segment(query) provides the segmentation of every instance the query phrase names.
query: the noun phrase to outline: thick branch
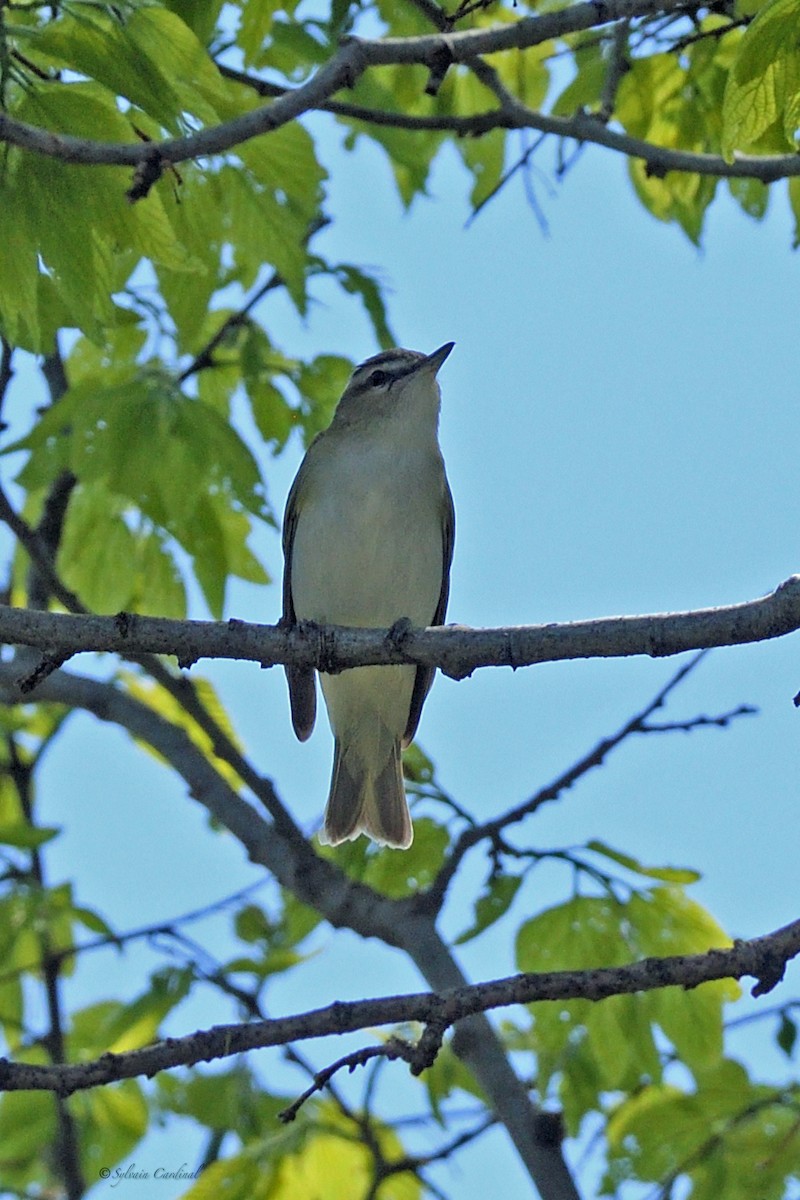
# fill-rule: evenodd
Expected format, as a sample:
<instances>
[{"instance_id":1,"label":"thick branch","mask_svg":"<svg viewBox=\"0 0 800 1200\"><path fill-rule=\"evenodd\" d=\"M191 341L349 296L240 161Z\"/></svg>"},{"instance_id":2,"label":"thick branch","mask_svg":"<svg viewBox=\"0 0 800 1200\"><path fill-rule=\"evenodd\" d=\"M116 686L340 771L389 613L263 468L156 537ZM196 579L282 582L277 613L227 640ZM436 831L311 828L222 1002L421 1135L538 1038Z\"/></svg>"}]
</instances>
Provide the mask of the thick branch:
<instances>
[{"instance_id":1,"label":"thick branch","mask_svg":"<svg viewBox=\"0 0 800 1200\"><path fill-rule=\"evenodd\" d=\"M516 668L536 663L598 657L665 656L707 648L752 643L781 637L800 629L800 576L792 576L766 597L738 604L676 613L613 617L564 623L474 630L459 626L422 630L399 624L390 630L362 630L304 625L294 630L233 620L226 622L188 621L145 617L122 613L113 617L37 612L0 605L0 642L34 647L53 655L67 656L82 652L114 652L126 655L155 654L173 655L185 667L204 657L255 661L266 667L278 664L307 665L330 673L355 666L409 663L436 666L454 678L462 678L478 667L509 666Z\"/></svg>"},{"instance_id":2,"label":"thick branch","mask_svg":"<svg viewBox=\"0 0 800 1200\"><path fill-rule=\"evenodd\" d=\"M799 155L737 155L731 163L719 155L664 147L607 127L602 118L581 111L570 117L541 113L513 98L494 110L465 116L445 115L417 116L371 110L331 99L341 89L351 87L369 67L398 64L422 64L434 68L445 54L449 62L476 65L479 55L516 48L523 49L582 30L660 13L681 13L688 6L675 0L667 4L637 0L599 0L487 30L438 33L415 38L351 39L304 86L289 90L255 80L232 68L222 67L222 72L272 97L272 102L231 120L186 137L145 142L109 143L59 134L20 122L0 112L0 140L27 150L67 162L86 165L152 166L156 178L163 165L227 152L248 139L270 132L312 110L325 109L343 117L414 130L442 130L461 136L477 136L498 128L532 128L546 134L600 145L630 157L642 159L655 174L677 171L720 177L756 178L766 183L800 174Z\"/></svg>"},{"instance_id":3,"label":"thick branch","mask_svg":"<svg viewBox=\"0 0 800 1200\"><path fill-rule=\"evenodd\" d=\"M800 919L769 934L700 954L648 959L627 966L519 975L489 982L450 989L439 994L420 993L333 1004L301 1014L246 1024L217 1026L182 1038L174 1038L124 1054L106 1054L93 1062L62 1065L36 1065L0 1060L0 1090L47 1090L63 1095L122 1079L153 1074L167 1068L228 1057L243 1052L298 1041L413 1021L447 1028L466 1017L509 1005L576 999L601 1000L611 996L676 986L692 988L708 981L749 976L758 979L754 994L764 994L781 980L786 963L800 953Z\"/></svg>"},{"instance_id":4,"label":"thick branch","mask_svg":"<svg viewBox=\"0 0 800 1200\"><path fill-rule=\"evenodd\" d=\"M515 23L493 28L434 34L412 38L348 39L331 59L307 83L266 105L190 136L154 142L109 143L63 135L22 123L0 112L0 140L24 149L75 164L136 165L143 163L178 162L224 152L249 139L271 131L322 105L343 87L351 87L368 67L398 64L422 64L433 68L446 53L452 62L463 63L479 55L517 48L525 49L549 40L612 22L664 12L682 12L687 6L679 0L598 0L592 3L579 3L562 10L523 19Z\"/></svg>"}]
</instances>

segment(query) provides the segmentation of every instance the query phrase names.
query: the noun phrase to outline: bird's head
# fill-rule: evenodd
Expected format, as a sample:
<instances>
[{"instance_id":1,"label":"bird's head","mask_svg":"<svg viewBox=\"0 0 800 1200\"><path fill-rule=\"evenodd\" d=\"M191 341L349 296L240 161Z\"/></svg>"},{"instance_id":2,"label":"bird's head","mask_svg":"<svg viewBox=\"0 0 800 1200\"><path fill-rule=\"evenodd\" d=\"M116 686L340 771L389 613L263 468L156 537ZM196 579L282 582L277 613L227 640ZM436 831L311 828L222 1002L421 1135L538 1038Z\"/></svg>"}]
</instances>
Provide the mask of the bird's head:
<instances>
[{"instance_id":1,"label":"bird's head","mask_svg":"<svg viewBox=\"0 0 800 1200\"><path fill-rule=\"evenodd\" d=\"M366 360L355 369L339 402L336 415L336 421L349 424L367 418L373 413L391 411L401 406L405 408L411 398L429 399L438 407L440 396L436 378L438 371L452 350L455 343L448 342L429 355L401 348L394 348L380 353Z\"/></svg>"}]
</instances>

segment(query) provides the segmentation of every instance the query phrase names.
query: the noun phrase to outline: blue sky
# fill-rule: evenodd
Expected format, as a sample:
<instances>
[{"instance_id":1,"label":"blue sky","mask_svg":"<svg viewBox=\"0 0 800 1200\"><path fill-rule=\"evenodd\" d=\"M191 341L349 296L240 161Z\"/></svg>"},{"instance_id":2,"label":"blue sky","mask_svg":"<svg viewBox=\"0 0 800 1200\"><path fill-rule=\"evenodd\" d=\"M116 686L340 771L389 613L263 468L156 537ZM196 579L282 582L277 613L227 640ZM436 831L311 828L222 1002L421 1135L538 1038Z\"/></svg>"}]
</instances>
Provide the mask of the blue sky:
<instances>
[{"instance_id":1,"label":"blue sky","mask_svg":"<svg viewBox=\"0 0 800 1200\"><path fill-rule=\"evenodd\" d=\"M355 156L338 151L327 121L315 119L331 174L329 210L335 219L316 244L330 259L375 265L390 286L390 318L402 345L429 352L449 339L457 344L440 377L443 394L441 435L458 517L449 620L484 626L683 609L747 600L772 589L798 566L795 487L798 435L798 258L791 252L792 226L780 184L761 226L744 217L720 187L701 251L640 209L620 159L590 148L554 193L537 184L550 232L545 237L516 180L466 230L468 182L452 149L444 152L430 182L430 196L403 213L383 153L362 141ZM666 716L676 720L752 702L762 713L722 730L642 738L525 827L526 843L544 849L601 838L647 862L697 866L704 878L691 892L735 936L753 936L796 918L796 825L800 666L796 638L713 653L675 697ZM202 813L160 765L117 733L79 716L48 760L42 783L42 820L67 827L48 855L51 881L75 875L80 901L99 907L120 930L204 904L258 877L230 838L210 836ZM437 679L418 733L445 787L461 803L487 818L522 800L621 724L669 678L678 662L637 659L483 671L460 683ZM319 820L327 791L331 746L324 717L304 747L293 740L282 675L246 664L223 664L208 670L229 706L250 754L309 830ZM268 996L274 1014L353 996L420 988L418 975L395 955L346 935L321 935L320 952L295 979L277 980ZM258 314L276 342L292 353L337 352L361 359L377 350L367 323L355 305L325 286L304 325L276 293ZM512 931L521 918L569 895L570 878L554 867L535 872L509 922L463 949L462 960L475 979L513 971ZM484 1195L502 1179L508 1196L528 1194L511 1149L494 1134L438 1181L465 1200ZM115 987L132 996L149 956L138 950L122 963L111 957L86 962L70 989L83 1004ZM280 613L279 587L232 589L227 615L273 622ZM195 1146L191 1131L151 1140L136 1164L179 1167ZM302 451L294 443L279 462L261 455L272 501L279 513ZM207 997L181 1008L169 1030L177 1034L225 1017L225 1008ZM764 1037L751 1034L731 1044L759 1073L784 1070ZM466 884L445 913L444 928L455 934L470 922ZM279 579L279 539L265 530L255 541ZM225 956L225 921L196 931ZM769 1004L799 989L796 968ZM299 1076L281 1072L281 1086L301 1090ZM468 885L481 881L483 868L468 867ZM392 1087L405 1069L392 1066Z\"/></svg>"}]
</instances>

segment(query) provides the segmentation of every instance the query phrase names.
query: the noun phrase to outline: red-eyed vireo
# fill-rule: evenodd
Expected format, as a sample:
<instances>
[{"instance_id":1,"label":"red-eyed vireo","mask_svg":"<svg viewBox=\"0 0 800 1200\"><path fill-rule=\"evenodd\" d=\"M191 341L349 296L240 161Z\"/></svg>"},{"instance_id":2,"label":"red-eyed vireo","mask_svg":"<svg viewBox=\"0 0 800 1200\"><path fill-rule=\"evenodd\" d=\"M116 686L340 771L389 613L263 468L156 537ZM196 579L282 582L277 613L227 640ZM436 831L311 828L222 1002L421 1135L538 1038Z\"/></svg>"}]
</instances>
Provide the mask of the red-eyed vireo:
<instances>
[{"instance_id":1,"label":"red-eyed vireo","mask_svg":"<svg viewBox=\"0 0 800 1200\"><path fill-rule=\"evenodd\" d=\"M386 350L356 368L337 406L331 425L309 447L288 497L283 530L284 557L283 620L290 625L302 620L353 627L389 628L404 617L417 626L442 625L447 604L455 525L453 504L437 436L441 396L436 375L454 345L448 342L430 355L402 349ZM332 781L320 841L331 846L365 833L378 843L404 849L412 843L413 830L404 791L400 751L413 740L434 669L396 665L354 668L335 675L321 674L322 688L335 741ZM316 693L313 668L287 668L293 725L300 741L309 737L315 721Z\"/></svg>"}]
</instances>

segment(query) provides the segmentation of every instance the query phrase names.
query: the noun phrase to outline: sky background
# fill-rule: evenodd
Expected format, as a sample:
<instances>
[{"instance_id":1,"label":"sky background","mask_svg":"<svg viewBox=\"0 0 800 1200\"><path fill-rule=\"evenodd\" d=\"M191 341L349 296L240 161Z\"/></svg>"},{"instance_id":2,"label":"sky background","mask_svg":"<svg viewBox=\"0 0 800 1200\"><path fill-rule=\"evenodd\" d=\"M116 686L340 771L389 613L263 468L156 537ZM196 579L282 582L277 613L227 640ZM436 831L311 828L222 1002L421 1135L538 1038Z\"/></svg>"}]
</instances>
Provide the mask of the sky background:
<instances>
[{"instance_id":1,"label":"sky background","mask_svg":"<svg viewBox=\"0 0 800 1200\"><path fill-rule=\"evenodd\" d=\"M719 189L700 251L674 226L660 225L638 205L621 159L590 147L561 184L533 181L549 230L545 235L516 179L467 227L469 182L452 148L440 155L425 198L403 212L383 152L362 140L354 156L338 149L339 134L327 119L316 118L334 222L314 243L329 259L375 266L389 287L389 315L401 345L427 352L452 339L457 344L442 372L441 441L458 512L449 620L479 627L699 608L757 598L798 569L795 487L798 450L798 262L783 184L776 186L767 220L756 225ZM733 936L751 937L797 918L797 751L800 715L791 704L800 684L797 639L713 652L675 695L665 716L676 720L753 703L761 712L724 729L640 738L525 826L526 843L545 850L600 838L648 863L694 866L704 875L691 892ZM40 820L66 828L46 853L50 882L75 877L79 902L95 906L120 930L199 907L259 878L231 837L210 835L202 811L163 767L117 732L79 715L48 757L41 781ZM520 802L621 725L669 679L680 661L636 659L481 671L460 684L438 677L418 733L446 791L484 818ZM216 682L250 754L306 828L316 828L327 792L332 746L324 715L306 746L293 739L282 672L234 662L200 668ZM323 929L313 943L320 951L299 973L276 980L266 995L272 1016L347 998L420 989L422 980L397 954ZM323 284L304 324L278 292L257 313L275 342L292 354L344 353L359 361L378 349L358 305ZM508 919L459 953L474 980L513 972L513 933L522 918L570 895L571 876L556 866L535 870ZM531 1191L504 1136L494 1132L435 1178L461 1200L496 1194L525 1197ZM143 947L125 958L99 954L84 963L67 993L74 1004L139 991L153 959ZM153 1137L132 1159L145 1170L191 1163L198 1141L189 1126ZM272 623L280 613L280 587L232 586L226 615ZM765 1035L752 1031L732 1036L729 1049L767 1079L787 1072ZM206 994L178 1009L167 1030L176 1034L229 1017L227 1006ZM277 515L303 451L295 440L279 461L259 452ZM456 934L470 923L469 894L486 873L476 859L443 916L445 932ZM222 958L231 951L225 918L192 930ZM278 582L281 572L278 536L265 530L253 540ZM261 1055L270 1084L299 1092L305 1081ZM397 1064L384 1074L402 1112L417 1111ZM351 1046L350 1042L305 1049L322 1065ZM97 1187L92 1196L143 1197L132 1184ZM800 993L795 967L767 1005Z\"/></svg>"}]
</instances>

